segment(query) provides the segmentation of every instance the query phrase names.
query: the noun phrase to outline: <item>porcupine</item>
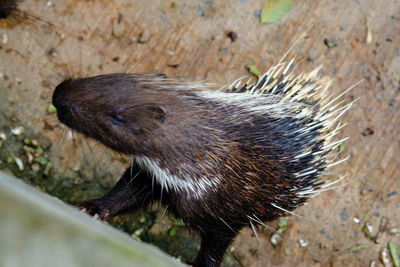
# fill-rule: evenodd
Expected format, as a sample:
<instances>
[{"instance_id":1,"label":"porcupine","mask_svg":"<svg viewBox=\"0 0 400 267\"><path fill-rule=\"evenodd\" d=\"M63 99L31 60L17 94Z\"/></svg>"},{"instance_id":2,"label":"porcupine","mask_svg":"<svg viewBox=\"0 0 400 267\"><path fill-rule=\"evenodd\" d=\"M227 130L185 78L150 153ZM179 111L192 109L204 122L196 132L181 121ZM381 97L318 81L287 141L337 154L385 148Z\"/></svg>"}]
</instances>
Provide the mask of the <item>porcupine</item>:
<instances>
[{"instance_id":1,"label":"porcupine","mask_svg":"<svg viewBox=\"0 0 400 267\"><path fill-rule=\"evenodd\" d=\"M56 87L52 98L59 120L70 128L90 137L119 152L132 155L133 161L112 190L102 198L82 202L78 206L90 214L105 220L124 211L131 211L157 201L200 233L202 240L200 249L193 266L219 266L225 251L242 227L258 225L275 219L300 206L311 196L336 182L325 183L320 177L326 169L340 162L333 162L329 154L343 140L335 141L334 137L343 125L337 122L338 118L350 108L352 103L342 106L340 100L345 93L335 96L329 91L330 79L319 76L319 69L296 76L290 72L292 62L277 64L254 82L244 83L239 79L225 89L218 91L208 89L207 85L168 78L162 74L130 74L120 73L65 80Z\"/></svg>"}]
</instances>

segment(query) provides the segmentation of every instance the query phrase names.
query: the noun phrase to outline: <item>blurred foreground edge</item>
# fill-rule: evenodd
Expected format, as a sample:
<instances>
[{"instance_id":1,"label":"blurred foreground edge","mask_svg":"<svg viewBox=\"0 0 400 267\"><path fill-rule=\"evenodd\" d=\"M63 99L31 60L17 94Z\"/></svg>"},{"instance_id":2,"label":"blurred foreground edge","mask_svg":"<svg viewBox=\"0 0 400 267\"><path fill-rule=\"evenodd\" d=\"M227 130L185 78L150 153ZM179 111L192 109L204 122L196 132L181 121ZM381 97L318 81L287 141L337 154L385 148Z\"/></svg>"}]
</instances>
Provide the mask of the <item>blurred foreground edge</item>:
<instances>
[{"instance_id":1,"label":"blurred foreground edge","mask_svg":"<svg viewBox=\"0 0 400 267\"><path fill-rule=\"evenodd\" d=\"M154 267L161 266L185 266L178 260L170 257L151 245L145 244L135 240L110 226L98 221L95 221L88 216L67 205L58 199L40 192L25 184L20 180L0 171L0 266L9 267L29 266L34 267L67 267L88 266L105 267L116 266L120 267L129 266L150 266Z\"/></svg>"}]
</instances>

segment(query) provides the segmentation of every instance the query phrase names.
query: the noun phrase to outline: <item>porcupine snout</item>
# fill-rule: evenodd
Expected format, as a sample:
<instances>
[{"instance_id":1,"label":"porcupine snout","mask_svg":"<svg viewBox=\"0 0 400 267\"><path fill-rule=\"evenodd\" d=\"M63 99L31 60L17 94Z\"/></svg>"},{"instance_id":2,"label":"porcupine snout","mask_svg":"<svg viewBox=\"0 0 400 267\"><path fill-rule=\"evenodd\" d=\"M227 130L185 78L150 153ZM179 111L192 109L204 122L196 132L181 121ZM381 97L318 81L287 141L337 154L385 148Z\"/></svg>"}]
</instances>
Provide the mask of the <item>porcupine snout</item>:
<instances>
[{"instance_id":1,"label":"porcupine snout","mask_svg":"<svg viewBox=\"0 0 400 267\"><path fill-rule=\"evenodd\" d=\"M52 100L52 104L56 107L58 120L59 119L62 123L69 125L68 123L72 119L70 115L74 108L74 106L68 97L68 92L70 89L71 80L66 80L62 82L56 87L56 88L53 93Z\"/></svg>"}]
</instances>

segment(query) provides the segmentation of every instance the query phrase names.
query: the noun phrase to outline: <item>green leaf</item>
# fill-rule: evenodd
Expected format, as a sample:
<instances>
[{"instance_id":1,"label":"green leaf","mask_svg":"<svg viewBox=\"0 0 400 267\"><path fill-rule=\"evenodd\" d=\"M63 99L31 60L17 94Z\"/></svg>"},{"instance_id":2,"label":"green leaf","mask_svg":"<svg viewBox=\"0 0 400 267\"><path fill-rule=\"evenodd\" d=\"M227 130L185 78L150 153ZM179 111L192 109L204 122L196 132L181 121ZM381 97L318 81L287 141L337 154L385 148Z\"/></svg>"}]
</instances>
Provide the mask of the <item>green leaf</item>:
<instances>
[{"instance_id":1,"label":"green leaf","mask_svg":"<svg viewBox=\"0 0 400 267\"><path fill-rule=\"evenodd\" d=\"M345 143L340 143L338 146L338 154L340 154L344 152L345 150Z\"/></svg>"},{"instance_id":2,"label":"green leaf","mask_svg":"<svg viewBox=\"0 0 400 267\"><path fill-rule=\"evenodd\" d=\"M262 74L261 73L259 69L254 65L252 65L248 64L247 66L246 64L246 67L249 72L250 73L255 76L258 77Z\"/></svg>"},{"instance_id":3,"label":"green leaf","mask_svg":"<svg viewBox=\"0 0 400 267\"><path fill-rule=\"evenodd\" d=\"M289 11L292 5L292 0L267 0L269 1L265 2L261 10L260 17L261 24L262 23L270 23L278 21Z\"/></svg>"},{"instance_id":4,"label":"green leaf","mask_svg":"<svg viewBox=\"0 0 400 267\"><path fill-rule=\"evenodd\" d=\"M176 235L177 233L177 228L175 227L171 227L173 228L170 228L168 233L170 237L171 236L172 237Z\"/></svg>"},{"instance_id":5,"label":"green leaf","mask_svg":"<svg viewBox=\"0 0 400 267\"><path fill-rule=\"evenodd\" d=\"M178 218L173 218L173 222L175 226L184 226L186 225L184 221L182 220L184 219Z\"/></svg>"},{"instance_id":6,"label":"green leaf","mask_svg":"<svg viewBox=\"0 0 400 267\"><path fill-rule=\"evenodd\" d=\"M400 265L400 261L398 256L396 247L394 243L393 242L389 242L387 243L389 251L393 261L395 267L399 267Z\"/></svg>"},{"instance_id":7,"label":"green leaf","mask_svg":"<svg viewBox=\"0 0 400 267\"><path fill-rule=\"evenodd\" d=\"M13 157L12 156L8 156L6 162L9 164L16 162L15 161Z\"/></svg>"},{"instance_id":8,"label":"green leaf","mask_svg":"<svg viewBox=\"0 0 400 267\"><path fill-rule=\"evenodd\" d=\"M42 157L36 157L38 158L34 158L33 161L41 165L47 165L48 161L46 158Z\"/></svg>"},{"instance_id":9,"label":"green leaf","mask_svg":"<svg viewBox=\"0 0 400 267\"><path fill-rule=\"evenodd\" d=\"M372 237L372 235L368 226L369 225L364 225L363 229L362 227L362 232L363 232L366 238L371 239Z\"/></svg>"},{"instance_id":10,"label":"green leaf","mask_svg":"<svg viewBox=\"0 0 400 267\"><path fill-rule=\"evenodd\" d=\"M369 245L365 244L360 244L356 245L352 247L351 246L348 250L349 252L353 252L363 249L368 249L369 247Z\"/></svg>"},{"instance_id":11,"label":"green leaf","mask_svg":"<svg viewBox=\"0 0 400 267\"><path fill-rule=\"evenodd\" d=\"M50 114L56 113L56 111L57 111L55 106L51 103L49 103L47 107L47 113Z\"/></svg>"}]
</instances>

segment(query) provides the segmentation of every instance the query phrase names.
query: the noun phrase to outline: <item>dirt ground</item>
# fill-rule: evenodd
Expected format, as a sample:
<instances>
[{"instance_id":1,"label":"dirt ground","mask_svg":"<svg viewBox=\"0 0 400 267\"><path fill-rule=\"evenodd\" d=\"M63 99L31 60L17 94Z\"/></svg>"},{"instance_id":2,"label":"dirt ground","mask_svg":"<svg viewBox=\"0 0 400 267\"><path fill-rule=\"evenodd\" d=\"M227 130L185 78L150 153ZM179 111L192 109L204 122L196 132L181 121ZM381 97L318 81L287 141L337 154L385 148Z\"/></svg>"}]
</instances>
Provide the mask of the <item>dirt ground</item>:
<instances>
[{"instance_id":1,"label":"dirt ground","mask_svg":"<svg viewBox=\"0 0 400 267\"><path fill-rule=\"evenodd\" d=\"M322 193L295 212L305 217L289 216L280 241L275 247L271 242L272 231L262 227L257 230L258 239L250 229L245 229L232 245L224 262L225 266L369 266L373 262L378 266L383 266L382 257L388 242L393 242L400 251L400 151L400 3L394 0L312 1L295 1L290 11L278 23L260 24L258 15L264 1L163 0L141 1L115 0L50 0L24 0L14 17L0 24L0 130L7 138L0 143L0 167L11 170L19 177L47 192L69 202L99 196L108 190L116 180L129 160L91 142L74 135L59 125L55 116L48 108L53 88L64 78L116 72L163 72L170 76L204 81L222 85L244 75L251 76L244 66L251 63L264 72L277 61L308 28L307 36L296 45L286 58L296 58L296 72L308 71L323 64L323 73L334 78L332 91L342 92L359 81L364 81L348 93L345 101L359 100L343 119L347 126L341 135L352 137L342 148L342 156L350 156L349 160L335 169L336 174L348 173L347 185ZM151 208L132 217L121 216L110 223L145 241L153 243L170 253L187 260L195 255L199 238L182 229L181 222L162 216L162 210ZM275 222L268 224L276 230L280 226Z\"/></svg>"}]
</instances>

